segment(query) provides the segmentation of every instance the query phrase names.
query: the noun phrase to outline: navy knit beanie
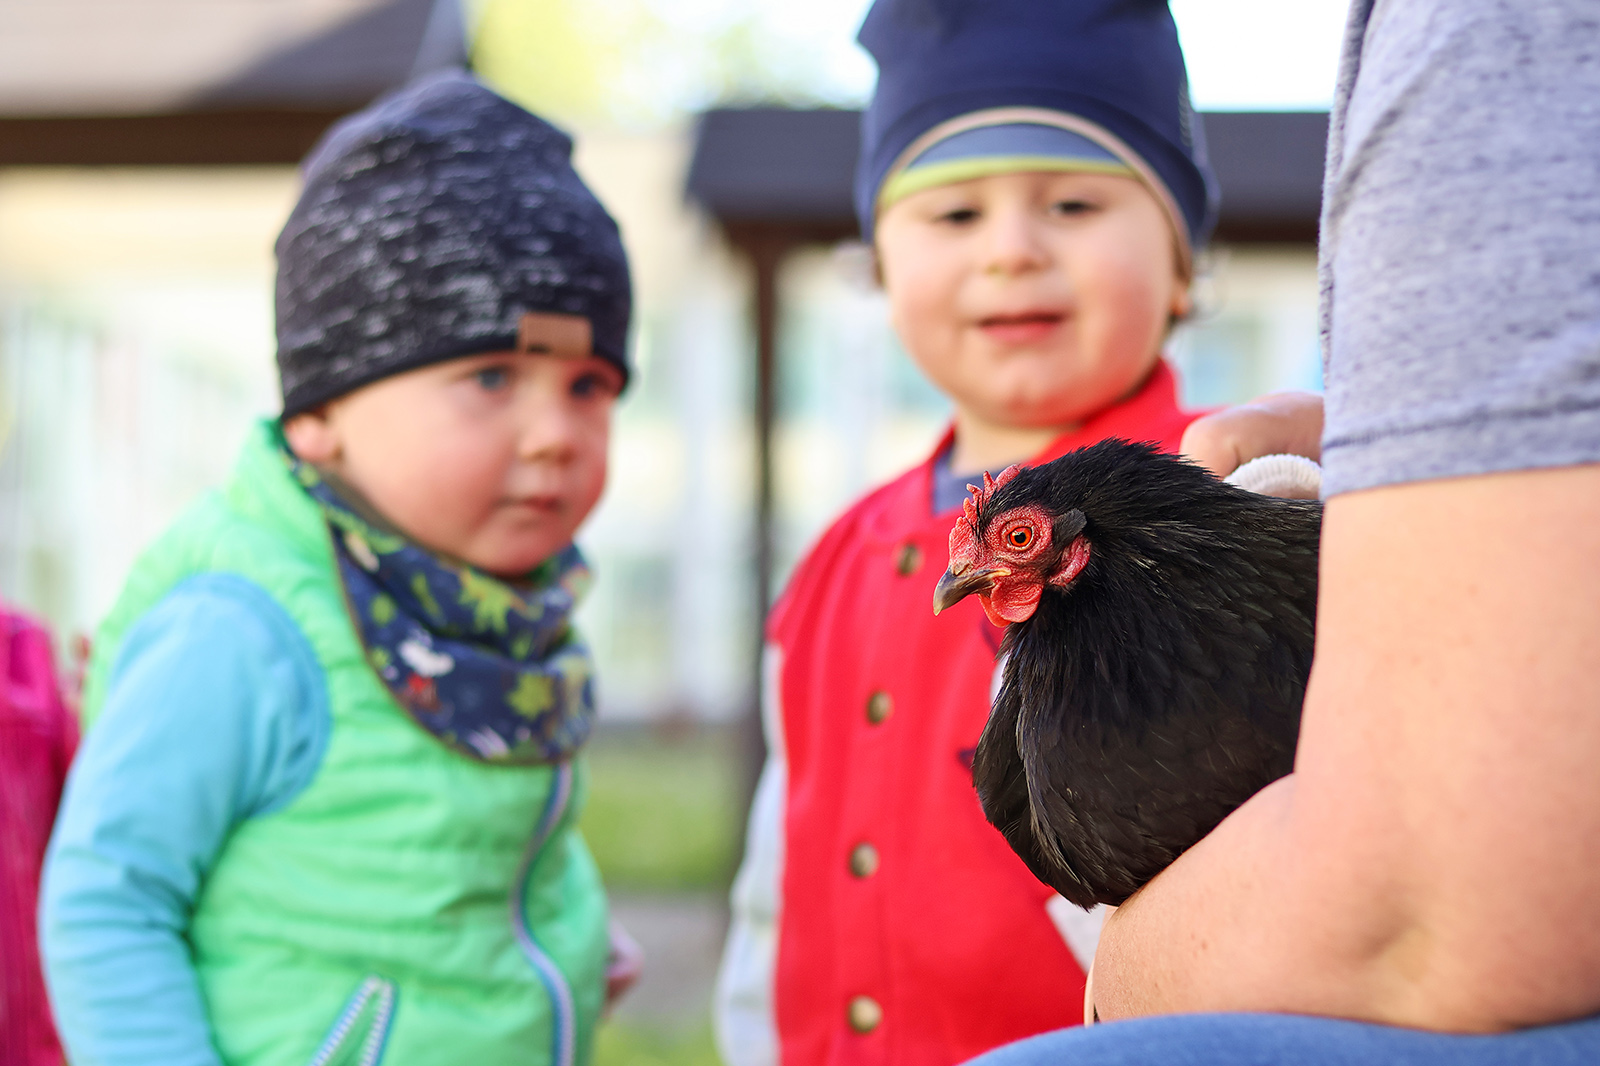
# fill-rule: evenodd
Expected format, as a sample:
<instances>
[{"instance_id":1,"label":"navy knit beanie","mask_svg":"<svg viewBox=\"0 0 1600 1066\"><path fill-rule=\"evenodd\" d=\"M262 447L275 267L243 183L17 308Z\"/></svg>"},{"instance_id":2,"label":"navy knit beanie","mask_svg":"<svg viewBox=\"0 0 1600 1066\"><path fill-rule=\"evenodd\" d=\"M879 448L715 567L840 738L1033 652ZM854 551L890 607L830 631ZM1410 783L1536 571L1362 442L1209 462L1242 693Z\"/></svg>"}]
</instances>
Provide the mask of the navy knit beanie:
<instances>
[{"instance_id":1,"label":"navy knit beanie","mask_svg":"<svg viewBox=\"0 0 1600 1066\"><path fill-rule=\"evenodd\" d=\"M396 373L468 354L516 349L524 314L544 312L582 316L589 321L593 352L628 373L626 343L631 303L628 266L616 225L571 167L569 137L461 72L448 72L412 84L339 123L328 132L303 164L304 190L277 242L276 316L279 360L285 419Z\"/></svg>"},{"instance_id":2,"label":"navy knit beanie","mask_svg":"<svg viewBox=\"0 0 1600 1066\"><path fill-rule=\"evenodd\" d=\"M1065 117L1065 127L1089 139L1144 178L1168 208L1189 252L1203 245L1215 222L1219 196L1206 160L1203 133L1189 102L1186 68L1167 0L877 0L865 18L858 39L879 63L878 85L865 113L855 192L858 216L869 242L875 228L879 194L887 180L937 144L940 129L965 116L995 115L995 122L1028 123L1026 108Z\"/></svg>"}]
</instances>

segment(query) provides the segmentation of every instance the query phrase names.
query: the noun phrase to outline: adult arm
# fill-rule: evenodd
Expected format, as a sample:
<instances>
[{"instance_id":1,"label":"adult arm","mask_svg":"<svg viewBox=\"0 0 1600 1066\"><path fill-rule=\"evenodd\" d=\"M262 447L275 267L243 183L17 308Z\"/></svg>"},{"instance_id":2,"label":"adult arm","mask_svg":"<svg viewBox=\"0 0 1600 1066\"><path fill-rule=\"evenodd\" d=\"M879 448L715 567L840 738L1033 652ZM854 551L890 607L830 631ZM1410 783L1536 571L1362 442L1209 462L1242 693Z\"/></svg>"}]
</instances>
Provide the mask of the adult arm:
<instances>
[{"instance_id":1,"label":"adult arm","mask_svg":"<svg viewBox=\"0 0 1600 1066\"><path fill-rule=\"evenodd\" d=\"M196 898L228 835L242 819L274 809L290 800L313 774L325 740L327 713L313 653L288 618L262 590L235 576L209 574L180 586L131 628L120 653L102 716L85 739L68 782L47 859L41 895L41 941L56 1022L76 1066L219 1066L186 935Z\"/></svg>"},{"instance_id":2,"label":"adult arm","mask_svg":"<svg viewBox=\"0 0 1600 1066\"><path fill-rule=\"evenodd\" d=\"M1570 1018L1600 1010L1600 927L1591 919L1600 877L1600 676L1592 667L1600 623L1600 408L1600 91L1593 6L1573 0L1356 2L1331 150L1323 249L1329 352L1326 487L1317 647L1294 774L1258 794L1108 921L1096 962L1095 1001L1102 1018L1187 1010L1270 1010L1324 1014L1462 1031L1491 1031Z\"/></svg>"},{"instance_id":3,"label":"adult arm","mask_svg":"<svg viewBox=\"0 0 1600 1066\"><path fill-rule=\"evenodd\" d=\"M1436 482L1355 494L1330 501L1325 521L1318 654L1307 698L1296 772L1256 796L1125 905L1107 923L1096 962L1095 997L1101 1019L1195 1010L1264 1010L1331 1015L1442 1029L1490 1031L1575 1017L1600 1009L1600 927L1592 918L1600 883L1600 672L1594 671L1594 635L1600 634L1600 467L1586 467Z\"/></svg>"}]
</instances>

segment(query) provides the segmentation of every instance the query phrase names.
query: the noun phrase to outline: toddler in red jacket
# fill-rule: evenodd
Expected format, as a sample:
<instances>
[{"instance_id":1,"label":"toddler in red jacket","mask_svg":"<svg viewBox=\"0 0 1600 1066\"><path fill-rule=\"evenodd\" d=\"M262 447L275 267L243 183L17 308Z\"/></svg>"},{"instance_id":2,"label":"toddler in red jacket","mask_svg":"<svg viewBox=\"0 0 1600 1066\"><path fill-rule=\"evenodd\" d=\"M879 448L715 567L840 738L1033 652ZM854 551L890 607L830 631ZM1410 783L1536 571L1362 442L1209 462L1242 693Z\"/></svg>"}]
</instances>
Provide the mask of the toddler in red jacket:
<instances>
[{"instance_id":1,"label":"toddler in red jacket","mask_svg":"<svg viewBox=\"0 0 1600 1066\"><path fill-rule=\"evenodd\" d=\"M1109 436L1149 441L1174 452L1193 416L1178 408L1173 374L1160 356L1171 325L1189 311L1192 258L1213 224L1217 200L1172 18L1160 0L878 0L859 35L879 63L879 83L863 121L856 207L877 254L895 328L915 363L954 403L954 424L924 463L859 501L823 535L800 566L769 620L764 704L770 757L757 793L715 1008L719 1046L729 1066L866 1063L948 1066L1006 1042L1075 1023L1099 925L1035 879L984 819L971 783L970 760L990 706L1000 634L972 601L934 618L931 601L966 484L1015 462L1037 463Z\"/></svg>"}]
</instances>

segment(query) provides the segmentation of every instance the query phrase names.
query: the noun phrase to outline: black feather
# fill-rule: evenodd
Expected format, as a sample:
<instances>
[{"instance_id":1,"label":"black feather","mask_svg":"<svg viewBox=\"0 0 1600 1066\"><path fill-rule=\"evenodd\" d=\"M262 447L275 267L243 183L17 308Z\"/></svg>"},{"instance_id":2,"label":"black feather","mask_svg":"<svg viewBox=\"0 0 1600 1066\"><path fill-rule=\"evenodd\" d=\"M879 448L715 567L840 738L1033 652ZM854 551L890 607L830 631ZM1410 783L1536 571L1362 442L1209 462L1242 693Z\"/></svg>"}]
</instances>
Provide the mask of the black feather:
<instances>
[{"instance_id":1,"label":"black feather","mask_svg":"<svg viewBox=\"0 0 1600 1066\"><path fill-rule=\"evenodd\" d=\"M975 753L974 780L986 815L1038 877L1077 905L1120 904L1254 793L1291 770L1313 643L1321 504L1260 496L1224 483L1193 464L1141 444L1107 441L1022 472L998 488L982 507L978 533L994 518L1023 503L1041 504L1058 519L1077 511L1092 554L1082 573L1064 590L1049 586L1031 618L1008 627L1002 646L1004 681ZM1052 551L1064 551L1071 538L1052 538Z\"/></svg>"}]
</instances>

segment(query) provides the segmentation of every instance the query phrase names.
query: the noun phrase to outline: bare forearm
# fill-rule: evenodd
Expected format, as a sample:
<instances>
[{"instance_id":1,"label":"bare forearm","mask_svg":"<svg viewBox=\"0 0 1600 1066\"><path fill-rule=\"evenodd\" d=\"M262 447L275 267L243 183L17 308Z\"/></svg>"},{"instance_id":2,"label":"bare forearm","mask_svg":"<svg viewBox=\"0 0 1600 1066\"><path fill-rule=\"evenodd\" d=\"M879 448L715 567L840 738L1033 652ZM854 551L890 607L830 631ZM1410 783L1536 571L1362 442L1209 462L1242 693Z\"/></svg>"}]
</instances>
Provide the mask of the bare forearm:
<instances>
[{"instance_id":1,"label":"bare forearm","mask_svg":"<svg viewBox=\"0 0 1600 1066\"><path fill-rule=\"evenodd\" d=\"M1292 774L1260 793L1112 915L1105 926L1095 962L1094 1009L1102 1020L1166 1013L1239 1010L1292 1012L1357 1017L1372 1017L1378 998L1367 994L1375 952L1359 945L1381 943L1382 916L1364 934L1352 930L1344 946L1330 940L1327 927L1317 931L1322 953L1308 951L1305 903L1295 896L1294 865L1284 861L1293 832L1296 780Z\"/></svg>"}]
</instances>

